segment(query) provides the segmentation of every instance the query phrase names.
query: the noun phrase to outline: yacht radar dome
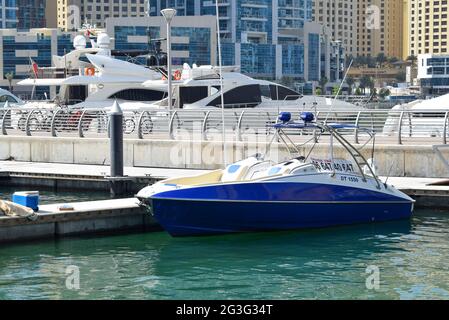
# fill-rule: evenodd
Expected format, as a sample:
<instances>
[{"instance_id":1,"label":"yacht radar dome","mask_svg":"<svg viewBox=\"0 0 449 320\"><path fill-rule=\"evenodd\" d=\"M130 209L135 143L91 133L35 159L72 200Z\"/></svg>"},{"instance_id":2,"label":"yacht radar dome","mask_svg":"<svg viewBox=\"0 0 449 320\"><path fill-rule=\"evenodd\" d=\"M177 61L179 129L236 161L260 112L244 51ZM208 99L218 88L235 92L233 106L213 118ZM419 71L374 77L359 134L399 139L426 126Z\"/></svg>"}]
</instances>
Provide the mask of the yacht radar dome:
<instances>
[{"instance_id":1,"label":"yacht radar dome","mask_svg":"<svg viewBox=\"0 0 449 320\"><path fill-rule=\"evenodd\" d=\"M99 47L105 49L109 48L110 44L110 38L107 33L103 33L99 34L97 39L97 43Z\"/></svg>"},{"instance_id":2,"label":"yacht radar dome","mask_svg":"<svg viewBox=\"0 0 449 320\"><path fill-rule=\"evenodd\" d=\"M77 50L86 48L87 44L86 38L82 35L78 35L74 38L73 42L74 48L77 49Z\"/></svg>"}]
</instances>

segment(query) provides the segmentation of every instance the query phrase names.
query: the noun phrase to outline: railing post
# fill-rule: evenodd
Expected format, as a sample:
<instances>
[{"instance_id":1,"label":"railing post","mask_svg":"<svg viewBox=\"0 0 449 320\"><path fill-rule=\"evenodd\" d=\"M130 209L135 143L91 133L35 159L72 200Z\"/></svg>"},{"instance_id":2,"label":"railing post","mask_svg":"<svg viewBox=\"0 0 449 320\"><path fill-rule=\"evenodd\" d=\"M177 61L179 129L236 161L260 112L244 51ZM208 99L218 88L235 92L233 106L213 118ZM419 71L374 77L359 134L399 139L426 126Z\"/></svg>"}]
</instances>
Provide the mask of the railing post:
<instances>
[{"instance_id":1,"label":"railing post","mask_svg":"<svg viewBox=\"0 0 449 320\"><path fill-rule=\"evenodd\" d=\"M57 137L56 126L56 121L58 114L63 110L59 109L53 115L51 122L51 133L52 137Z\"/></svg>"},{"instance_id":2,"label":"railing post","mask_svg":"<svg viewBox=\"0 0 449 320\"><path fill-rule=\"evenodd\" d=\"M409 110L408 114L409 126L409 137L412 137L412 130L413 132L412 125L412 114Z\"/></svg>"},{"instance_id":3,"label":"railing post","mask_svg":"<svg viewBox=\"0 0 449 320\"><path fill-rule=\"evenodd\" d=\"M78 122L78 130L79 136L80 138L84 138L83 128L82 123L84 117L87 111L87 109L84 109L82 113Z\"/></svg>"},{"instance_id":4,"label":"railing post","mask_svg":"<svg viewBox=\"0 0 449 320\"><path fill-rule=\"evenodd\" d=\"M169 135L171 140L174 140L175 138L173 133L173 129L174 125L173 127L174 120L178 112L178 110L176 110L171 116L169 124Z\"/></svg>"},{"instance_id":5,"label":"railing post","mask_svg":"<svg viewBox=\"0 0 449 320\"><path fill-rule=\"evenodd\" d=\"M28 116L27 117L25 125L25 131L27 136L31 136L31 132L29 126L29 122L33 114L36 110L31 110Z\"/></svg>"},{"instance_id":6,"label":"railing post","mask_svg":"<svg viewBox=\"0 0 449 320\"><path fill-rule=\"evenodd\" d=\"M443 144L446 145L447 143L447 128L449 117L449 112L446 112L445 115L444 125L443 132Z\"/></svg>"},{"instance_id":7,"label":"railing post","mask_svg":"<svg viewBox=\"0 0 449 320\"><path fill-rule=\"evenodd\" d=\"M241 131L243 118L245 114L245 111L242 111L238 120L237 131L237 135L238 141L242 141L242 133Z\"/></svg>"},{"instance_id":8,"label":"railing post","mask_svg":"<svg viewBox=\"0 0 449 320\"><path fill-rule=\"evenodd\" d=\"M203 118L202 131L202 136L203 140L207 140L207 133L206 135L207 127L207 123L209 116L211 112L212 111L208 111L205 115L204 120Z\"/></svg>"},{"instance_id":9,"label":"railing post","mask_svg":"<svg viewBox=\"0 0 449 320\"><path fill-rule=\"evenodd\" d=\"M400 116L398 127L398 144L401 145L402 143L402 120L403 122L404 111L401 111Z\"/></svg>"},{"instance_id":10,"label":"railing post","mask_svg":"<svg viewBox=\"0 0 449 320\"><path fill-rule=\"evenodd\" d=\"M359 111L357 115L356 122L355 122L354 139L355 144L359 144L359 132L358 128L361 114L361 111Z\"/></svg>"},{"instance_id":11,"label":"railing post","mask_svg":"<svg viewBox=\"0 0 449 320\"><path fill-rule=\"evenodd\" d=\"M2 123L1 127L2 135L7 135L6 124L6 120L8 113L11 115L11 110L9 109L8 108L5 112L5 113L2 118Z\"/></svg>"},{"instance_id":12,"label":"railing post","mask_svg":"<svg viewBox=\"0 0 449 320\"><path fill-rule=\"evenodd\" d=\"M318 138L316 132L316 130L313 130L314 143L318 143ZM319 110L316 114L316 120L317 122L320 114L320 111Z\"/></svg>"},{"instance_id":13,"label":"railing post","mask_svg":"<svg viewBox=\"0 0 449 320\"><path fill-rule=\"evenodd\" d=\"M143 139L144 137L143 138L142 128L142 124L145 114L149 114L148 111L143 111L140 115L138 121L137 129L138 133L138 139Z\"/></svg>"}]
</instances>

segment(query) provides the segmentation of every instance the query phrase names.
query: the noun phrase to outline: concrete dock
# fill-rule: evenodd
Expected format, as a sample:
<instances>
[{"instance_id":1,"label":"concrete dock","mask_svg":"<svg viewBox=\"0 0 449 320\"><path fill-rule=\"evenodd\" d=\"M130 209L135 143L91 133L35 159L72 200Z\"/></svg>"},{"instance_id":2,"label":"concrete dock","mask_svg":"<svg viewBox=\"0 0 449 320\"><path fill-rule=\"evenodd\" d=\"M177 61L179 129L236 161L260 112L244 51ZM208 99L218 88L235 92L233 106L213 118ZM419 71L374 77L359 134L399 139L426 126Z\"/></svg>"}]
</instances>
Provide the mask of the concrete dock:
<instances>
[{"instance_id":1,"label":"concrete dock","mask_svg":"<svg viewBox=\"0 0 449 320\"><path fill-rule=\"evenodd\" d=\"M109 171L109 166L97 165L82 165L34 162L4 161L0 161L0 185L13 186L18 187L25 186L28 188L48 188L54 190L86 190L109 191L110 185L110 181L108 177ZM146 186L167 178L187 176L192 175L199 174L208 170L186 169L145 168L129 167L125 167L124 173L131 180L130 191L131 195Z\"/></svg>"},{"instance_id":2,"label":"concrete dock","mask_svg":"<svg viewBox=\"0 0 449 320\"><path fill-rule=\"evenodd\" d=\"M86 234L95 234L128 231L132 230L144 232L161 229L144 208L139 207L137 199L133 198L122 199L73 203L67 204L74 209L70 211L61 211L60 207L66 204L54 204L41 206L36 220L32 221L26 218L0 216L0 243L30 240L44 238L53 238ZM8 161L0 161L0 185L8 185L12 182L29 187L33 186L46 185L38 181L48 181L52 183L66 181L65 187L70 187L69 181L81 188L91 187L104 180L108 170L106 166L35 163ZM415 199L417 208L434 208L449 209L449 178L424 178L390 177L388 182ZM206 170L147 168L125 168L125 174L136 178L147 177L146 183L173 177L193 175L208 171ZM385 181L386 177L381 177L381 181Z\"/></svg>"},{"instance_id":3,"label":"concrete dock","mask_svg":"<svg viewBox=\"0 0 449 320\"><path fill-rule=\"evenodd\" d=\"M111 232L134 231L143 231L160 230L159 226L145 209L141 208L138 204L138 200L134 198L124 199L73 203L68 204L74 209L71 211L62 211L59 209L63 204L54 204L41 206L37 215L37 219L33 221L23 217L14 217L0 216L0 243L62 237L75 235L90 234L97 234Z\"/></svg>"}]
</instances>

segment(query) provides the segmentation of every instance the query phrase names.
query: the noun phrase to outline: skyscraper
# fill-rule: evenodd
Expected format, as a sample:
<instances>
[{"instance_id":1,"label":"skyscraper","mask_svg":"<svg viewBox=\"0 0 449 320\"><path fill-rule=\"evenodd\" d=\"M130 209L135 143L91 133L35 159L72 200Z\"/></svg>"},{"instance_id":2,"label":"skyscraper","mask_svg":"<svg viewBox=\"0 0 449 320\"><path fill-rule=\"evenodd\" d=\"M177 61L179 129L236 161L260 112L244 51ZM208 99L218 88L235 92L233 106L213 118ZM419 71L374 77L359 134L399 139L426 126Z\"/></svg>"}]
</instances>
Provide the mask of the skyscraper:
<instances>
[{"instance_id":1,"label":"skyscraper","mask_svg":"<svg viewBox=\"0 0 449 320\"><path fill-rule=\"evenodd\" d=\"M17 13L18 9L17 2L16 0L0 0L0 28L16 28L17 26Z\"/></svg>"},{"instance_id":2,"label":"skyscraper","mask_svg":"<svg viewBox=\"0 0 449 320\"><path fill-rule=\"evenodd\" d=\"M20 29L42 28L46 27L46 4L47 0L16 0L18 9L17 13L17 17L18 21L17 28Z\"/></svg>"},{"instance_id":3,"label":"skyscraper","mask_svg":"<svg viewBox=\"0 0 449 320\"><path fill-rule=\"evenodd\" d=\"M346 49L346 53L354 56L358 54L356 45L357 41L357 7L358 0L316 0L314 3L314 9L313 16L315 21L330 29L334 41L341 41Z\"/></svg>"},{"instance_id":4,"label":"skyscraper","mask_svg":"<svg viewBox=\"0 0 449 320\"><path fill-rule=\"evenodd\" d=\"M404 19L404 5L403 0L358 0L357 3L357 43L356 41L357 53L360 56L375 56L382 52L386 56L402 58L403 54Z\"/></svg>"},{"instance_id":5,"label":"skyscraper","mask_svg":"<svg viewBox=\"0 0 449 320\"><path fill-rule=\"evenodd\" d=\"M111 1L97 0L58 0L58 6L57 10L58 20L58 27L64 30L70 30L79 28L84 23L95 25L100 28L104 28L106 21L109 17L142 17L147 15L148 0L115 0Z\"/></svg>"},{"instance_id":6,"label":"skyscraper","mask_svg":"<svg viewBox=\"0 0 449 320\"><path fill-rule=\"evenodd\" d=\"M409 48L408 55L431 54L445 54L449 53L448 38L448 24L449 20L448 15L449 5L447 1L435 1L407 0L408 7L409 23Z\"/></svg>"}]
</instances>

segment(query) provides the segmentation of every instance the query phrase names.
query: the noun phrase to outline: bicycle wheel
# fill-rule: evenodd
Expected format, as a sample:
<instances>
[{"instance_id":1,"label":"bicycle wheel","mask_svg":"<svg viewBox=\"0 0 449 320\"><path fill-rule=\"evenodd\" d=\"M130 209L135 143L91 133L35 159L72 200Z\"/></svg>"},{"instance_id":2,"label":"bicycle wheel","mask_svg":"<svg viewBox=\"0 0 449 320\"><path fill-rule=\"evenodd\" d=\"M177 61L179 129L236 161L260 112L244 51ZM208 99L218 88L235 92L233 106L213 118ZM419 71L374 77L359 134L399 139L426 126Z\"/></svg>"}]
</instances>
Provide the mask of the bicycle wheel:
<instances>
[{"instance_id":1,"label":"bicycle wheel","mask_svg":"<svg viewBox=\"0 0 449 320\"><path fill-rule=\"evenodd\" d=\"M154 125L151 119L152 118L144 118L141 125L141 130L143 134L149 134L153 132Z\"/></svg>"},{"instance_id":2,"label":"bicycle wheel","mask_svg":"<svg viewBox=\"0 0 449 320\"><path fill-rule=\"evenodd\" d=\"M124 121L123 128L123 132L126 134L132 134L135 130L136 125L134 120L132 119L127 119Z\"/></svg>"}]
</instances>

